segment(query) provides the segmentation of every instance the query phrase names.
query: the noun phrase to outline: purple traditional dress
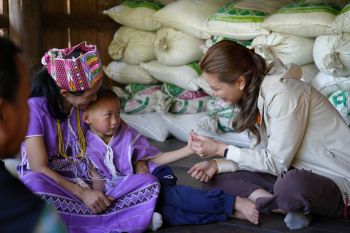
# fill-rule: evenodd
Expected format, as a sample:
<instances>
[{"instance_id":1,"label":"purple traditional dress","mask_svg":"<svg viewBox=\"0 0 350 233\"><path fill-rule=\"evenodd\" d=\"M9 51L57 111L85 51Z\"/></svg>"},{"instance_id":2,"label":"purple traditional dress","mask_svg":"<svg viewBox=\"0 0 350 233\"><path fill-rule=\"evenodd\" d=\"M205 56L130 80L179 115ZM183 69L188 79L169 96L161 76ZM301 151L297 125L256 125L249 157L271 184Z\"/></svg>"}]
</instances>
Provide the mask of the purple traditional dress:
<instances>
[{"instance_id":1,"label":"purple traditional dress","mask_svg":"<svg viewBox=\"0 0 350 233\"><path fill-rule=\"evenodd\" d=\"M154 157L161 153L158 149L150 144L147 139L134 129L122 122L110 141L108 145L96 134L89 130L86 134L87 147L86 154L89 159L98 171L106 180L105 185L106 193L113 196L116 194L110 194L113 190L113 186L115 186L134 173L133 168L134 163L141 160ZM148 167L151 174L158 165L149 161Z\"/></svg>"},{"instance_id":2,"label":"purple traditional dress","mask_svg":"<svg viewBox=\"0 0 350 233\"><path fill-rule=\"evenodd\" d=\"M130 232L142 232L146 230L151 221L159 191L159 185L157 181L153 176L144 174L132 175L132 170L127 172L124 176L115 179L115 184L109 181L109 187L106 194L116 198L111 207L101 214L93 214L82 201L62 187L57 184L54 180L41 173L31 171L26 156L26 150L24 144L22 147L22 162L19 168L21 180L35 193L39 195L45 200L55 206L58 212L62 217L71 233ZM79 131L84 135L88 128L85 124L80 124L81 114L74 107L71 113L69 119L58 125L56 120L50 116L45 100L41 97L35 97L28 100L30 108L30 120L27 137L43 136L48 156L48 163L50 168L58 173L68 180L81 185L89 185L91 188L91 179L88 172L91 165L88 159L80 153L82 144L86 141L79 139ZM129 149L128 144L133 139L121 143L121 149ZM133 147L137 150L140 150L140 156L144 156L143 147ZM59 154L60 147L64 149L66 158ZM88 134L87 144L92 144L95 142L90 142L90 137ZM59 138L62 138L63 144L59 145Z\"/></svg>"}]
</instances>

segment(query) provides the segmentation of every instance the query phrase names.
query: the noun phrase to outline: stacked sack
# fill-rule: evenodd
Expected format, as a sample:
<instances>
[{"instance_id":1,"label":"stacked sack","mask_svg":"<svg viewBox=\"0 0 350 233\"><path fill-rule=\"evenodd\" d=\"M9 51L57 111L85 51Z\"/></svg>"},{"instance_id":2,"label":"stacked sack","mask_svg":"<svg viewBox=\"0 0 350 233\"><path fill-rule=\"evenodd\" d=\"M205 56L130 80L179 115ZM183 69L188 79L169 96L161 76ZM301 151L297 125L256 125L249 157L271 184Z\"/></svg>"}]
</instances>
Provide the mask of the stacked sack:
<instances>
[{"instance_id":1,"label":"stacked sack","mask_svg":"<svg viewBox=\"0 0 350 233\"><path fill-rule=\"evenodd\" d=\"M104 70L108 77L117 82L126 86L122 89L114 86L114 90L121 96L122 104L122 119L147 137L163 142L168 137L169 132L163 123L162 116L167 113L179 115L197 113L206 111L205 106L210 97L200 89L196 81L200 73L198 62L203 54L201 47L205 42L201 39L197 38L171 27L167 27L153 20L152 15L164 7L163 3L170 4L174 1L137 0L133 1L126 0L117 6L103 12L122 25L117 31L109 47L109 53L113 60Z\"/></svg>"},{"instance_id":2,"label":"stacked sack","mask_svg":"<svg viewBox=\"0 0 350 233\"><path fill-rule=\"evenodd\" d=\"M161 86L147 71L140 67L140 63L150 61L156 58L153 46L153 42L156 35L156 31L160 28L160 24L153 22L151 18L154 12L163 7L162 3L155 1L134 1L129 0L121 2L121 4L105 11L103 13L109 16L122 26L116 32L112 41L109 46L108 51L113 61L106 67L104 67L104 71L108 77L118 83L126 85L124 89L117 87L112 88L119 95L121 102L121 117L126 123L135 128L142 134L155 140L163 141L169 136L169 132L161 123L162 119L156 111L158 104L164 101L166 97L161 91Z\"/></svg>"},{"instance_id":3,"label":"stacked sack","mask_svg":"<svg viewBox=\"0 0 350 233\"><path fill-rule=\"evenodd\" d=\"M301 65L303 72L303 80L311 85L325 95L338 110L348 124L350 123L349 115L350 111L348 103L350 67L350 38L348 33L350 32L350 4L344 6L347 1L306 0L304 1L295 1L282 7L276 12L264 20L263 27L271 31L271 36L275 37L277 33L289 37L289 41L280 41L277 45L284 47L288 44L290 44L291 51L283 50L267 49L258 42L259 46L255 44L256 51L269 60L270 56L282 52L278 57L285 63L292 62Z\"/></svg>"},{"instance_id":4,"label":"stacked sack","mask_svg":"<svg viewBox=\"0 0 350 233\"><path fill-rule=\"evenodd\" d=\"M129 22L116 21L135 30L142 30L152 34L153 39L147 39L147 49L151 49L147 57L133 52L138 61L131 64L130 55L122 57L116 49L125 46L116 39L112 54L116 55L114 58L129 64L118 65L129 71L137 68L128 65L137 66L138 72L134 72L132 82L148 85L152 85L156 82L162 85L156 89L165 96L156 95L158 100L156 108L150 108L152 113L157 113L161 118L162 125L169 132L180 140L187 141L188 132L193 129L200 134L213 137L220 141L243 147L250 147L254 144L248 137L246 132L236 133L232 127L232 122L237 114L237 109L233 106L228 106L211 96L210 88L201 74L198 63L202 55L208 47L223 39L233 40L245 46L252 48L269 62L279 58L284 64L295 63L301 66L303 73L303 80L312 85L326 95L344 117L349 114L347 109L349 96L348 74L349 66L348 58L349 54L349 11L350 7L346 0L306 0L302 1L284 0L277 1L269 0L254 1L250 0L235 1L231 0L180 0L176 1L167 1L167 5L163 6L155 1L123 1L122 6L126 2L133 2L134 7L128 6L134 11L138 8L153 3L159 7L145 13L138 12L135 16L129 12L127 20L136 21L137 15L141 23L154 25L152 29L145 26L137 27ZM329 76L326 81L317 81L320 74ZM128 84L120 80L116 82ZM143 102L136 98L138 103ZM128 114L129 117L137 115ZM145 33L142 38L147 38Z\"/></svg>"},{"instance_id":5,"label":"stacked sack","mask_svg":"<svg viewBox=\"0 0 350 233\"><path fill-rule=\"evenodd\" d=\"M179 114L179 112L169 111L162 115L166 126L172 135L183 141L187 141L188 133L193 130L202 135L213 137L220 141L243 147L251 147L251 142L246 133L235 133L231 125L237 113L232 106L225 106L221 103L216 98L207 96L203 103L205 103L203 110L196 113L192 111L185 114ZM213 36L208 29L208 19L221 8L233 1L225 0L180 0L174 2L159 10L153 16L154 21L159 23L165 27L173 29L186 34L201 41L200 47L203 54L208 47L214 43L224 38L222 35ZM182 67L176 67L180 72L175 71L174 67L170 66L174 64L167 64L162 60L158 59L158 66L163 66L167 71L162 74L172 80L165 80L164 77L158 77L161 73L155 73L155 69L150 69L147 64L140 65L150 72L156 79L174 84L182 88L192 91L202 90L209 95L211 94L210 87L202 76L197 63L187 64ZM175 73L182 74L177 78L170 78L169 75L174 76ZM187 81L184 81L185 76Z\"/></svg>"}]
</instances>

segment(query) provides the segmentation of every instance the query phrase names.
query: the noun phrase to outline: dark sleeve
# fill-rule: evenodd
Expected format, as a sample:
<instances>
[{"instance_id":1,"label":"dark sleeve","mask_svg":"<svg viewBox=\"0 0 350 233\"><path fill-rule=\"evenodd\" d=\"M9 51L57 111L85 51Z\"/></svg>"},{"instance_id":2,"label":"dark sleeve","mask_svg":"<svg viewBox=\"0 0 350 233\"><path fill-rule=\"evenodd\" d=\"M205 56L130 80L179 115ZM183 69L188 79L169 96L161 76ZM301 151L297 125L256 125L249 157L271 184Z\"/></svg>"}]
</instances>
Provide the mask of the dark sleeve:
<instances>
[{"instance_id":1,"label":"dark sleeve","mask_svg":"<svg viewBox=\"0 0 350 233\"><path fill-rule=\"evenodd\" d=\"M0 232L3 233L32 232L39 221L40 215L46 203L34 194L20 181L11 175L6 169L4 165L3 161L0 161L0 204L1 208L0 215Z\"/></svg>"}]
</instances>

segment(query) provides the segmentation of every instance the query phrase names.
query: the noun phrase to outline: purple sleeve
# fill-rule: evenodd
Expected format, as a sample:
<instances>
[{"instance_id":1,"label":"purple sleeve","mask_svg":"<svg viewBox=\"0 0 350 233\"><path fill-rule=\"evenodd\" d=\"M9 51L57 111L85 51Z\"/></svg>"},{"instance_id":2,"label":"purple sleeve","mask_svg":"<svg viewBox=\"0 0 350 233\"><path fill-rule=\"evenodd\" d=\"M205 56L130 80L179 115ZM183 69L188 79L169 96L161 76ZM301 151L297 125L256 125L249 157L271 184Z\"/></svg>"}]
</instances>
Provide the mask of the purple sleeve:
<instances>
[{"instance_id":1,"label":"purple sleeve","mask_svg":"<svg viewBox=\"0 0 350 233\"><path fill-rule=\"evenodd\" d=\"M38 100L40 100L40 98L32 98L28 100L29 110L29 121L28 128L27 132L26 137L34 136L38 136L38 135L42 136L44 135L42 123L39 112L40 112L43 110L38 108L43 106L38 102L43 102Z\"/></svg>"},{"instance_id":2,"label":"purple sleeve","mask_svg":"<svg viewBox=\"0 0 350 233\"><path fill-rule=\"evenodd\" d=\"M151 144L149 142L146 137L145 137L139 133L135 130L131 128L132 132L135 136L134 138L135 140L131 142L131 147L132 161L135 162L142 159L154 157L161 153L158 148L155 147Z\"/></svg>"}]
</instances>

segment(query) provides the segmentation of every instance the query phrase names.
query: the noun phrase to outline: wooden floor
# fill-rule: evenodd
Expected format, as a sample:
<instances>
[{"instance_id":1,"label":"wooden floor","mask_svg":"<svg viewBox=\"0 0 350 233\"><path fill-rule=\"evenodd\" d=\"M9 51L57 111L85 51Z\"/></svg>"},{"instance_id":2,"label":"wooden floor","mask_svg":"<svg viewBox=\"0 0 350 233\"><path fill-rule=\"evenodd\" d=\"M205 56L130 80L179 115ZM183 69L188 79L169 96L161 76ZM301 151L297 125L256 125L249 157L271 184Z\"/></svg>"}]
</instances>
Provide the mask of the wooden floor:
<instances>
[{"instance_id":1,"label":"wooden floor","mask_svg":"<svg viewBox=\"0 0 350 233\"><path fill-rule=\"evenodd\" d=\"M350 220L338 219L328 219L315 216L310 227L302 230L288 230L283 221L284 216L276 214L271 215L261 215L261 223L259 226L255 226L246 221L243 221L232 219L227 222L221 222L205 225L201 225L179 226L162 228L155 232L164 233L182 232L185 233L278 233L287 232L300 233L298 232L307 233L350 233ZM187 170L195 163L202 160L194 155L172 164L171 165L178 178L178 184L189 185L198 188L202 187L200 183L186 174ZM185 145L184 143L177 140L177 139L172 138L162 143L161 142L151 141L153 145L157 146L162 151L167 151L179 148Z\"/></svg>"}]
</instances>

